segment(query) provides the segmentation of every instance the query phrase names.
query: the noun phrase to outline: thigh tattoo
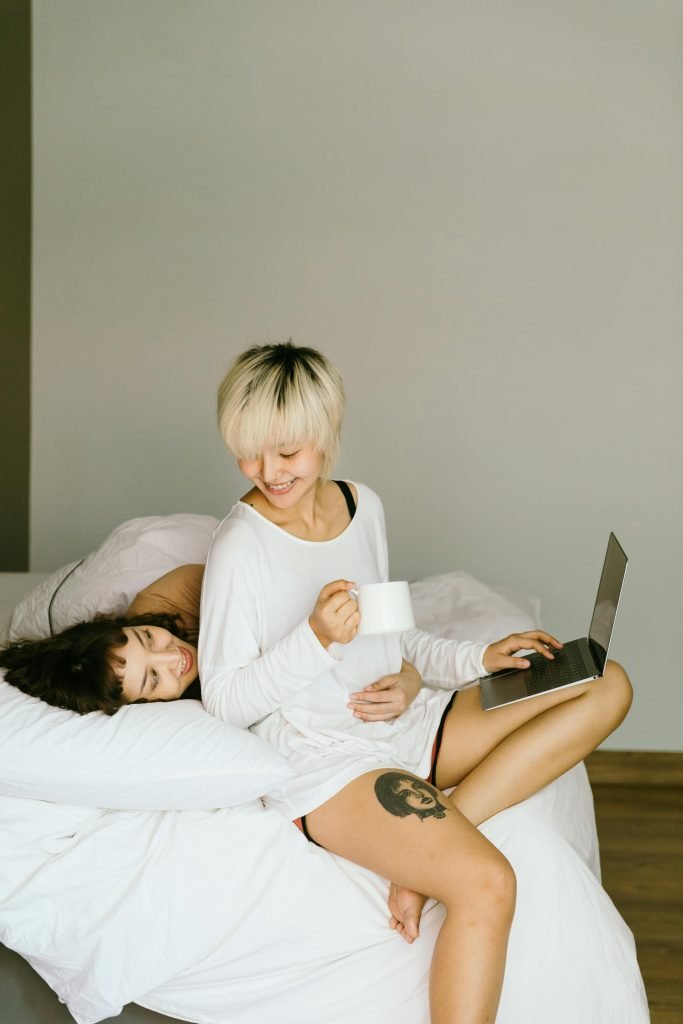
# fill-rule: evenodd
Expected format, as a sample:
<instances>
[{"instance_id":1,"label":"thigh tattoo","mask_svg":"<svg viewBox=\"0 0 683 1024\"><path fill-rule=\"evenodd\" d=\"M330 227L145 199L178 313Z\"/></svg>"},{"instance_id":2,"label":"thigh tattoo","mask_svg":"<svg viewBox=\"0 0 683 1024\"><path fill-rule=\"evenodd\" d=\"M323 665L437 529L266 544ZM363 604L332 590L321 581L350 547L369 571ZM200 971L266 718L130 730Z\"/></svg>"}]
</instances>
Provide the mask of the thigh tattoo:
<instances>
[{"instance_id":1,"label":"thigh tattoo","mask_svg":"<svg viewBox=\"0 0 683 1024\"><path fill-rule=\"evenodd\" d=\"M375 793L382 806L390 813L401 818L413 814L421 820L431 817L438 819L446 817L446 807L438 800L441 794L428 783L416 778L412 775L397 771L390 771L384 773L377 778L374 785Z\"/></svg>"}]
</instances>

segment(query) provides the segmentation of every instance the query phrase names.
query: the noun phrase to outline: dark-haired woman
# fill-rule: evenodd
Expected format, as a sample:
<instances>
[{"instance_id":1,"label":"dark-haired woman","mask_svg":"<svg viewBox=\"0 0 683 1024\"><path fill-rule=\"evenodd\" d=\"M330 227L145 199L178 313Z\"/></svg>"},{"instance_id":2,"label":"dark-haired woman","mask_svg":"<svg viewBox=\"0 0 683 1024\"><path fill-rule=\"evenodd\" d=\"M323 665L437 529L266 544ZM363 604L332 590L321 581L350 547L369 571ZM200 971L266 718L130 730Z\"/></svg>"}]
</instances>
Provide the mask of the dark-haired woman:
<instances>
[{"instance_id":1,"label":"dark-haired woman","mask_svg":"<svg viewBox=\"0 0 683 1024\"><path fill-rule=\"evenodd\" d=\"M183 697L200 698L197 657L200 597L204 565L192 564L178 567L145 588L136 596L123 617L101 617L74 625L55 636L37 640L19 640L0 652L0 665L6 682L50 704L84 714L97 710L112 715L123 705L140 702L174 700Z\"/></svg>"}]
</instances>

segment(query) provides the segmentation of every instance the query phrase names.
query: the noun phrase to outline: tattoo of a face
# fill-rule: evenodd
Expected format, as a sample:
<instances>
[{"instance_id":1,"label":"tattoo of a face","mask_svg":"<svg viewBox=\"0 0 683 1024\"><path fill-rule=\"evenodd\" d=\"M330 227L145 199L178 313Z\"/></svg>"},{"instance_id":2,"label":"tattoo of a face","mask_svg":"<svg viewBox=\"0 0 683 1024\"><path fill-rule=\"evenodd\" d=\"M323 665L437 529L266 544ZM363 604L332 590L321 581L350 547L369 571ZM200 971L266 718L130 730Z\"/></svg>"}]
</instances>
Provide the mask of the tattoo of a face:
<instances>
[{"instance_id":1,"label":"tattoo of a face","mask_svg":"<svg viewBox=\"0 0 683 1024\"><path fill-rule=\"evenodd\" d=\"M406 817L411 814L415 815L421 820L431 817L442 820L446 815L446 807L439 801L440 793L428 783L409 774L397 771L388 771L377 777L374 785L375 793L380 803L388 812L398 817Z\"/></svg>"}]
</instances>

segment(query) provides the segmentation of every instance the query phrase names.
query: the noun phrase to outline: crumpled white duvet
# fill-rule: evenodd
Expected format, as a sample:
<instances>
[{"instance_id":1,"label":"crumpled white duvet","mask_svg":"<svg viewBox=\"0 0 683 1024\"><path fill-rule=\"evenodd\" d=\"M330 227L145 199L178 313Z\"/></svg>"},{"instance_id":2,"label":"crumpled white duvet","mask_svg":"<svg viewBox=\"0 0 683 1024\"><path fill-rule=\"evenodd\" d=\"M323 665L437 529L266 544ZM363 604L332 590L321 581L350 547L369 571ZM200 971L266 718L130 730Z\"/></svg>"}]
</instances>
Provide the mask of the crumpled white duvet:
<instances>
[{"instance_id":1,"label":"crumpled white duvet","mask_svg":"<svg viewBox=\"0 0 683 1024\"><path fill-rule=\"evenodd\" d=\"M15 855L3 856L0 880L0 940L24 955L66 1003L79 1024L91 1024L117 1013L128 1000L188 1021L227 1024L428 1024L427 985L431 953L443 912L437 904L427 905L421 938L410 947L387 927L386 882L308 843L295 827L258 801L238 808L208 812L106 812L44 804L7 798L0 801L0 848ZM533 798L494 817L482 829L506 854L518 875L518 897L498 1024L646 1024L649 1018L632 936L599 883L591 796L583 766L577 767Z\"/></svg>"},{"instance_id":2,"label":"crumpled white duvet","mask_svg":"<svg viewBox=\"0 0 683 1024\"><path fill-rule=\"evenodd\" d=\"M387 882L308 843L294 826L258 800L235 808L210 811L109 811L0 796L0 940L26 958L68 1006L78 1024L93 1024L116 1014L130 1000L186 1021L222 1024L429 1024L427 988L432 949L443 916L440 906L428 903L419 940L410 947L388 927ZM517 872L518 897L497 1024L647 1024L649 1015L631 934L601 886L592 796L582 764L532 798L492 818L481 829L507 856ZM449 574L411 585L417 624L447 637L462 629L470 639L488 639L531 625L537 610L520 608L465 574Z\"/></svg>"},{"instance_id":3,"label":"crumpled white duvet","mask_svg":"<svg viewBox=\"0 0 683 1024\"><path fill-rule=\"evenodd\" d=\"M282 1024L428 1024L427 985L432 949L443 915L439 905L428 905L420 940L410 947L386 929L386 885L373 874L310 846L305 878L297 875L298 893L295 897L290 876L287 896L305 904L307 939L277 914L282 928L281 939L267 949L249 948L235 961L234 942L220 945L202 965L138 1001L151 1008L201 1022L260 1024L272 1020ZM592 800L583 766L579 766L534 798L491 819L482 829L511 860L518 878L518 902L509 949L505 983L497 1021L501 1024L640 1024L650 1019L631 934L595 876L597 852L592 824ZM267 906L260 909L263 922L273 923ZM321 894L329 888L319 870L324 866L332 899ZM271 911L279 905L274 892L270 895Z\"/></svg>"}]
</instances>

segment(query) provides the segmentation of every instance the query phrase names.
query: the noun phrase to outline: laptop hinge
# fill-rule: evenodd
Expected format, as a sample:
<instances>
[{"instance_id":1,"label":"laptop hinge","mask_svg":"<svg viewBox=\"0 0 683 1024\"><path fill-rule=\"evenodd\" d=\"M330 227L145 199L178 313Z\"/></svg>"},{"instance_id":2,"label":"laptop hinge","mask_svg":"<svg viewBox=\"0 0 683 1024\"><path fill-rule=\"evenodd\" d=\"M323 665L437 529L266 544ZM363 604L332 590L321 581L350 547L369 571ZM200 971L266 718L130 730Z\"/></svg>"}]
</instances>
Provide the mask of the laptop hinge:
<instances>
[{"instance_id":1,"label":"laptop hinge","mask_svg":"<svg viewBox=\"0 0 683 1024\"><path fill-rule=\"evenodd\" d=\"M607 658L607 653L605 649L592 638L588 637L588 647L594 664L601 676L604 672L604 669Z\"/></svg>"}]
</instances>

